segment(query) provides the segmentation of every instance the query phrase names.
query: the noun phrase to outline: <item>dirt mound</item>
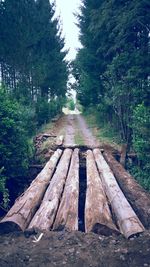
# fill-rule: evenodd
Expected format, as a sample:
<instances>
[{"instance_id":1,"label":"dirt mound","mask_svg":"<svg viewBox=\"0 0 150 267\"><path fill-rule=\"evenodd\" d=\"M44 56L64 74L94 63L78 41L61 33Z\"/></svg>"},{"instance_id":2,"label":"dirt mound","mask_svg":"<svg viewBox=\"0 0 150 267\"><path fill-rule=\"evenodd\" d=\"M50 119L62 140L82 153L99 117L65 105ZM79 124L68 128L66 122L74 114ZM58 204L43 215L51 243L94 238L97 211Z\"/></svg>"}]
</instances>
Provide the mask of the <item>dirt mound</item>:
<instances>
[{"instance_id":1,"label":"dirt mound","mask_svg":"<svg viewBox=\"0 0 150 267\"><path fill-rule=\"evenodd\" d=\"M117 237L107 237L101 236L91 233L92 234L87 234L80 232L74 232L70 233L66 232L50 232L44 235L38 243L33 242L34 238L31 236L27 238L21 233L16 233L3 236L0 237L0 267L15 267L19 266L42 267L54 267L52 266L61 267L65 266L68 267L119 267L140 267L144 266L146 267L150 266L150 232L148 230L140 236L132 238L128 241L121 236Z\"/></svg>"}]
</instances>

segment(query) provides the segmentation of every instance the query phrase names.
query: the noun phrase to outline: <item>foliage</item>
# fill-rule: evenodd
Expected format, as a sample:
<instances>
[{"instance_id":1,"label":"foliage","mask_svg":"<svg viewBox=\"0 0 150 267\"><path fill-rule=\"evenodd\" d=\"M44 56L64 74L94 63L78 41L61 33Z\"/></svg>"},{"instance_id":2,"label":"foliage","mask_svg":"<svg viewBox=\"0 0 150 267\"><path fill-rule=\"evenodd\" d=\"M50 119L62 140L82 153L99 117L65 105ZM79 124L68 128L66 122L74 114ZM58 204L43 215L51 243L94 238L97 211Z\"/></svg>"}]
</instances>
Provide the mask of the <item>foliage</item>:
<instances>
[{"instance_id":1,"label":"foliage","mask_svg":"<svg viewBox=\"0 0 150 267\"><path fill-rule=\"evenodd\" d=\"M73 99L68 99L67 104L68 108L73 111L75 108L75 104Z\"/></svg>"},{"instance_id":2,"label":"foliage","mask_svg":"<svg viewBox=\"0 0 150 267\"><path fill-rule=\"evenodd\" d=\"M0 2L0 82L3 88L5 88L5 92L0 91L0 169L4 167L1 177L0 189L6 197L6 192L8 184L10 184L10 190L13 191L13 187L10 181L17 185L22 182L20 177L25 177L32 148L28 143L35 133L38 127L49 120L61 111L64 101L67 88L68 68L68 64L65 59L67 52L64 48L64 39L62 36L61 26L59 20L55 15L55 4L47 0L5 0Z\"/></svg>"},{"instance_id":3,"label":"foliage","mask_svg":"<svg viewBox=\"0 0 150 267\"><path fill-rule=\"evenodd\" d=\"M0 170L0 202L1 200L0 204L0 208L1 207L4 209L6 209L9 203L9 196L8 189L6 187L6 179L8 178L3 175L4 168L3 166Z\"/></svg>"},{"instance_id":4,"label":"foliage","mask_svg":"<svg viewBox=\"0 0 150 267\"><path fill-rule=\"evenodd\" d=\"M143 104L139 104L135 109L133 115L133 146L138 156L138 166L135 170L134 168L135 174L140 182L141 183L148 189L150 190L150 180L149 176L150 170L150 150L149 152L150 144L150 133L149 129L150 121L150 107L143 106L145 105ZM144 177L140 174L144 173Z\"/></svg>"},{"instance_id":5,"label":"foliage","mask_svg":"<svg viewBox=\"0 0 150 267\"><path fill-rule=\"evenodd\" d=\"M111 128L110 122L105 120L103 117L103 110L96 110L94 106L90 106L89 108L84 111L84 113L83 113L88 124L94 130L94 134L98 139L99 141L104 143L108 143L112 145L116 145L114 146L117 147L117 145L121 143L121 141L117 131L112 127Z\"/></svg>"},{"instance_id":6,"label":"foliage","mask_svg":"<svg viewBox=\"0 0 150 267\"><path fill-rule=\"evenodd\" d=\"M25 176L26 171L27 171L30 158L31 154L31 150L29 144L27 132L25 128L24 120L24 116L21 110L21 106L15 101L8 96L7 93L0 89L0 130L1 128L0 135L0 159L1 179L0 183L1 187L1 191L3 194L3 200L5 205L8 194L8 190L6 188L6 183L8 179L13 181L17 179L17 177L21 176Z\"/></svg>"},{"instance_id":7,"label":"foliage","mask_svg":"<svg viewBox=\"0 0 150 267\"><path fill-rule=\"evenodd\" d=\"M57 98L50 101L48 103L46 99L44 100L39 99L37 103L36 104L36 113L38 126L42 126L40 125L47 123L54 117L58 114L61 113L62 108L65 102L65 99L61 97Z\"/></svg>"},{"instance_id":8,"label":"foliage","mask_svg":"<svg viewBox=\"0 0 150 267\"><path fill-rule=\"evenodd\" d=\"M50 0L36 0L38 1L31 0L27 1L21 0L6 0L4 1L0 1L0 60L2 82L13 95L20 101L27 105L40 99L41 100L46 101L57 96L65 96L67 79L68 73L67 68L67 64L65 60L66 52L64 49L64 39L62 36L59 21L56 17L54 19L55 10L55 6L48 1Z\"/></svg>"},{"instance_id":9,"label":"foliage","mask_svg":"<svg viewBox=\"0 0 150 267\"><path fill-rule=\"evenodd\" d=\"M81 103L86 109L93 105L98 112L100 120L114 128L119 134L122 141L128 143L128 151L132 145L136 150L139 156L139 161L142 158L141 168L147 168L147 162L143 159L144 151L149 156L147 137L145 134L148 130L149 118L147 124L143 125L145 118L141 117L142 122L137 121L135 113L140 112L139 108L141 104L146 108L149 104L150 95L149 70L150 52L149 54L150 32L150 15L148 11L150 8L150 4L148 0L118 1L110 0L106 1L82 0L79 14L77 15L78 21L78 25L80 29L80 40L82 44L82 48L78 52L76 59L72 63L72 72L76 80L74 87L77 89L77 96ZM136 123L140 126L136 129ZM149 117L149 113L145 116Z\"/></svg>"}]
</instances>

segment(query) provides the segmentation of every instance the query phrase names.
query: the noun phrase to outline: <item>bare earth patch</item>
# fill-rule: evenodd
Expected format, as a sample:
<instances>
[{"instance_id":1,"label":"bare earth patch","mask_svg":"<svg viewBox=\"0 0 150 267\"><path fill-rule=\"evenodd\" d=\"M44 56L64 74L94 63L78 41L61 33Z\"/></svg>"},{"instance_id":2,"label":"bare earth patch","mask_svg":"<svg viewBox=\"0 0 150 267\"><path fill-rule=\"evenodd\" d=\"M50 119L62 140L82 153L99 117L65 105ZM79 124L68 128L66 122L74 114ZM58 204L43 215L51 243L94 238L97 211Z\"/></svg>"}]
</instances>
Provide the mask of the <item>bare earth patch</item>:
<instances>
[{"instance_id":1,"label":"bare earth patch","mask_svg":"<svg viewBox=\"0 0 150 267\"><path fill-rule=\"evenodd\" d=\"M33 243L33 235L26 239L23 234L13 234L0 237L0 267L23 267L27 266L34 267L51 267L55 266L60 267L64 266L69 267L142 267L146 267L150 266L150 232L147 231L138 238L133 238L130 240L125 240L122 236L116 237L106 237L93 234L87 234L80 232L74 232L70 233L66 232L51 232L43 236L39 243Z\"/></svg>"}]
</instances>

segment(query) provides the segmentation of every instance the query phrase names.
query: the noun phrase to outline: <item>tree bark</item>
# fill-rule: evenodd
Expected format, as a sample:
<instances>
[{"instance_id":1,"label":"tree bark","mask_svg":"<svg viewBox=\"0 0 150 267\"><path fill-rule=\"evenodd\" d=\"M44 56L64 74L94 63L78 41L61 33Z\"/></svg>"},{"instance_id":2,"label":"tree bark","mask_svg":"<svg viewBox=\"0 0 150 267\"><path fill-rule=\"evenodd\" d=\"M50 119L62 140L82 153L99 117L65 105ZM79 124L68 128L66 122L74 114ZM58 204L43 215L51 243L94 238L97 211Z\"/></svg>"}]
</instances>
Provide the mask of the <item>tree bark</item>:
<instances>
[{"instance_id":1,"label":"tree bark","mask_svg":"<svg viewBox=\"0 0 150 267\"><path fill-rule=\"evenodd\" d=\"M102 181L103 184L105 189L105 192L108 198L116 217L118 226L119 226L120 230L124 235L127 239L133 235L140 233L144 231L144 227L138 218L122 192L113 174L101 153L99 149L94 149L94 154L95 158Z\"/></svg>"},{"instance_id":2,"label":"tree bark","mask_svg":"<svg viewBox=\"0 0 150 267\"><path fill-rule=\"evenodd\" d=\"M124 168L126 165L126 160L127 148L127 144L123 144L122 146L120 159L120 163Z\"/></svg>"},{"instance_id":3,"label":"tree bark","mask_svg":"<svg viewBox=\"0 0 150 267\"><path fill-rule=\"evenodd\" d=\"M2 232L8 232L16 230L20 230L24 231L30 222L41 202L47 187L51 178L53 174L57 163L62 153L62 150L58 149L53 155L48 162L44 168L39 174L36 178L31 184L29 188L18 198L13 206L7 214L3 219L0 224L0 230L2 230Z\"/></svg>"},{"instance_id":4,"label":"tree bark","mask_svg":"<svg viewBox=\"0 0 150 267\"><path fill-rule=\"evenodd\" d=\"M149 228L150 226L150 194L143 189L137 182L121 165L110 153L106 152L104 152L104 157L112 170L120 186L131 205L135 211L138 215L141 221L144 225L145 227Z\"/></svg>"},{"instance_id":5,"label":"tree bark","mask_svg":"<svg viewBox=\"0 0 150 267\"><path fill-rule=\"evenodd\" d=\"M88 234L88 232L93 232L107 236L113 234L113 233L118 234L119 232L114 224L112 220L111 213L108 204L106 196L102 186L101 180L98 172L94 158L93 152L89 150L87 152L87 160L86 164L87 172L87 190L86 194L85 213L85 230Z\"/></svg>"},{"instance_id":6,"label":"tree bark","mask_svg":"<svg viewBox=\"0 0 150 267\"><path fill-rule=\"evenodd\" d=\"M34 216L28 228L29 229L33 229L42 231L44 230L45 231L49 230L52 226L53 225L61 198L66 179L72 153L72 149L66 149L63 154L58 165L55 173L54 174L50 184L48 188L47 189L40 207Z\"/></svg>"},{"instance_id":7,"label":"tree bark","mask_svg":"<svg viewBox=\"0 0 150 267\"><path fill-rule=\"evenodd\" d=\"M64 190L63 195L55 221L53 226L53 230L61 230L65 228L67 230L71 231L78 230L78 209L79 189L79 149L75 149L72 156L71 163L69 171Z\"/></svg>"}]
</instances>

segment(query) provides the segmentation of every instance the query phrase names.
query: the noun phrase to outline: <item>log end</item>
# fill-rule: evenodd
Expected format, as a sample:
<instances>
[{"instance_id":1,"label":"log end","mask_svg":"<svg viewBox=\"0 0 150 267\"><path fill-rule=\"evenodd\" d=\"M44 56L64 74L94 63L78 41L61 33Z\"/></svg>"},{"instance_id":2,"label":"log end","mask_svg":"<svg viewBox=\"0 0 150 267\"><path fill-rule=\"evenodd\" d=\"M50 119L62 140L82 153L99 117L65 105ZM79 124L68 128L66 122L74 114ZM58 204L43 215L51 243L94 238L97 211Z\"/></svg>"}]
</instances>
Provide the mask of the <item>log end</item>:
<instances>
[{"instance_id":1,"label":"log end","mask_svg":"<svg viewBox=\"0 0 150 267\"><path fill-rule=\"evenodd\" d=\"M1 222L0 225L0 234L7 234L13 232L19 232L23 231L19 225L11 221L7 221L5 222Z\"/></svg>"}]
</instances>

